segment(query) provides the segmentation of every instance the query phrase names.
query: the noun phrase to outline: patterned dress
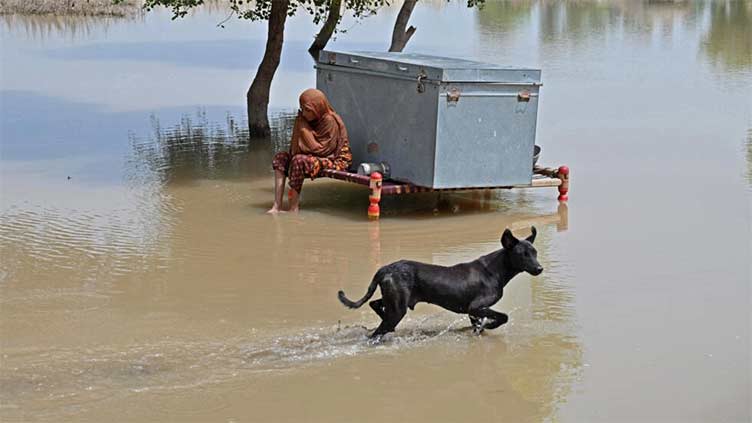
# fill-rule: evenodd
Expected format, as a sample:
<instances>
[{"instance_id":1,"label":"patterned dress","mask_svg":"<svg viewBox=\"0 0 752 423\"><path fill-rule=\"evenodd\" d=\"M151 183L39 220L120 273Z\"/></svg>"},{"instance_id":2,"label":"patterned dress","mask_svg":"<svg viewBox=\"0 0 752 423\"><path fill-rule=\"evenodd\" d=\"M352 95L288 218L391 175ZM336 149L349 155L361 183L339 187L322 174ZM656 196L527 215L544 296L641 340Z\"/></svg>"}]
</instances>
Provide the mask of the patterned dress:
<instances>
[{"instance_id":1,"label":"patterned dress","mask_svg":"<svg viewBox=\"0 0 752 423\"><path fill-rule=\"evenodd\" d=\"M289 186L299 194L301 191L304 179L308 177L312 180L319 176L322 170L329 169L344 171L348 169L352 162L352 155L347 140L338 153L334 158L325 158L304 154L298 154L293 156L289 151L284 151L277 153L274 157L272 167L276 170L283 172L289 179Z\"/></svg>"}]
</instances>

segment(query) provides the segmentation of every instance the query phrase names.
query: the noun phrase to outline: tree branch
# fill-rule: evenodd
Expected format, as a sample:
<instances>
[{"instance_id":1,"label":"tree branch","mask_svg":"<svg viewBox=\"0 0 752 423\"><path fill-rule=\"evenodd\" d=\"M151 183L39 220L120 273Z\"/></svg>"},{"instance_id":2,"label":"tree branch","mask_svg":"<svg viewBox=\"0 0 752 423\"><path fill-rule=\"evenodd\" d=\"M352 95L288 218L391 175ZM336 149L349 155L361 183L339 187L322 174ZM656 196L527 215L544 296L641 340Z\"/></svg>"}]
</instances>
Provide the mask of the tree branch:
<instances>
[{"instance_id":1,"label":"tree branch","mask_svg":"<svg viewBox=\"0 0 752 423\"><path fill-rule=\"evenodd\" d=\"M314 40L308 51L314 61L318 60L319 52L324 49L334 32L341 17L341 8L342 0L330 0L329 13L326 21Z\"/></svg>"},{"instance_id":2,"label":"tree branch","mask_svg":"<svg viewBox=\"0 0 752 423\"><path fill-rule=\"evenodd\" d=\"M391 45L389 49L390 52L401 52L409 40L418 28L411 26L407 29L407 25L413 10L418 0L404 0L403 4L399 12L394 26Z\"/></svg>"}]
</instances>

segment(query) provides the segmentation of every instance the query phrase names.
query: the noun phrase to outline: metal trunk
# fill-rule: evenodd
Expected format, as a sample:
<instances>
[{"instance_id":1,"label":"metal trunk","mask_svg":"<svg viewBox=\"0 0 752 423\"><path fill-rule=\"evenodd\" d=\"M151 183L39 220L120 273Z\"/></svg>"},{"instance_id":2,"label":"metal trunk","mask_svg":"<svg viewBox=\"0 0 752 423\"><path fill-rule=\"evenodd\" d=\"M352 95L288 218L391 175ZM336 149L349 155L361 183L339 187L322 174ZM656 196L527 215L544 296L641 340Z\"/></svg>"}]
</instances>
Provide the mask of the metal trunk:
<instances>
[{"instance_id":1,"label":"metal trunk","mask_svg":"<svg viewBox=\"0 0 752 423\"><path fill-rule=\"evenodd\" d=\"M359 52L350 53L322 51L317 66L317 85L326 95L347 126L354 158L353 164L387 162L391 169L391 178L430 188L468 188L530 185L531 181L541 70L513 68L464 60L405 53Z\"/></svg>"}]
</instances>

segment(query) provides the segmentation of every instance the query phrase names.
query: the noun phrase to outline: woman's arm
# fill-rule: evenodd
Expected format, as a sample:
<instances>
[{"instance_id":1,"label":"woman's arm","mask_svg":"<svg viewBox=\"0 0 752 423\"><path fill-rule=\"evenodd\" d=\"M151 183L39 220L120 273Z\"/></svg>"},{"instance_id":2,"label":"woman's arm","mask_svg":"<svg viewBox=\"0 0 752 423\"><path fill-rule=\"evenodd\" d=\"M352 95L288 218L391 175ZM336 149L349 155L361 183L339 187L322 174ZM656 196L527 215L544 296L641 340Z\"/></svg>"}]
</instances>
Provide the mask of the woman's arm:
<instances>
[{"instance_id":1,"label":"woman's arm","mask_svg":"<svg viewBox=\"0 0 752 423\"><path fill-rule=\"evenodd\" d=\"M299 151L299 142L301 127L303 123L307 123L299 110L296 118L290 143L289 151L291 155L296 155Z\"/></svg>"}]
</instances>

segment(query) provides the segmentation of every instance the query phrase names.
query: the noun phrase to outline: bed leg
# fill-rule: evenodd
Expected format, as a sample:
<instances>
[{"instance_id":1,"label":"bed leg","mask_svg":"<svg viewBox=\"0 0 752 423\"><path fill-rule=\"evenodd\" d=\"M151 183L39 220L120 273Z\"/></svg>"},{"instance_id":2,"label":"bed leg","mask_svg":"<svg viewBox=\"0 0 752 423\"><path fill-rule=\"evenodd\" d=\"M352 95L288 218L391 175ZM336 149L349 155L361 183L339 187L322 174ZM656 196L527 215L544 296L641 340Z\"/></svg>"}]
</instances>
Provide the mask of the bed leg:
<instances>
[{"instance_id":1,"label":"bed leg","mask_svg":"<svg viewBox=\"0 0 752 423\"><path fill-rule=\"evenodd\" d=\"M369 219L379 219L380 213L380 209L379 204L381 196L382 183L383 179L382 175L378 172L373 172L370 176L370 186L371 192L369 198L368 215Z\"/></svg>"},{"instance_id":2,"label":"bed leg","mask_svg":"<svg viewBox=\"0 0 752 423\"><path fill-rule=\"evenodd\" d=\"M562 182L558 188L559 194L558 199L560 202L564 202L568 201L569 181L569 177L570 171L568 166L561 165L558 169L558 176Z\"/></svg>"}]
</instances>

